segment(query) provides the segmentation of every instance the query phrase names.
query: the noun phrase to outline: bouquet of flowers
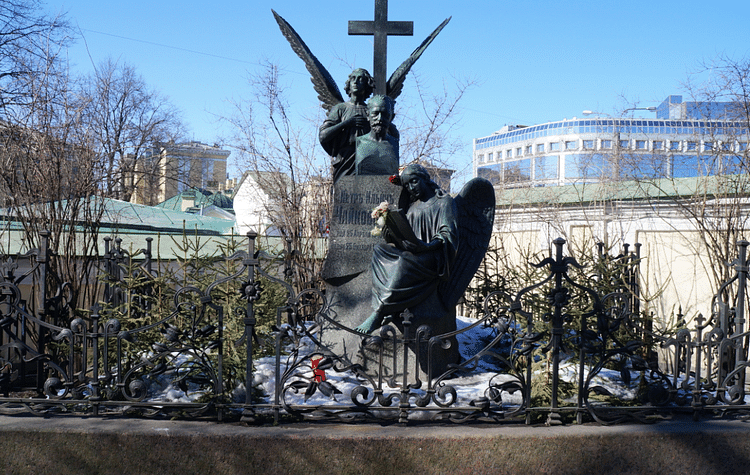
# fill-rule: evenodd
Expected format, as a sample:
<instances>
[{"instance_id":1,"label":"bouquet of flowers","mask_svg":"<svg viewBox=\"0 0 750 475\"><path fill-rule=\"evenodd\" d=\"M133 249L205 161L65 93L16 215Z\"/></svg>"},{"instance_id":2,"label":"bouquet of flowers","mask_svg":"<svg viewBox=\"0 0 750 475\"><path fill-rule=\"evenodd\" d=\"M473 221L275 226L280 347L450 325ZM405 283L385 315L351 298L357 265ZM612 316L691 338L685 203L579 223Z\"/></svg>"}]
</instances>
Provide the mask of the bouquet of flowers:
<instances>
[{"instance_id":1,"label":"bouquet of flowers","mask_svg":"<svg viewBox=\"0 0 750 475\"><path fill-rule=\"evenodd\" d=\"M371 231L371 236L380 236L384 227L386 224L386 218L389 212L390 212L396 209L386 201L379 204L371 213L372 218L376 220L376 225Z\"/></svg>"}]
</instances>

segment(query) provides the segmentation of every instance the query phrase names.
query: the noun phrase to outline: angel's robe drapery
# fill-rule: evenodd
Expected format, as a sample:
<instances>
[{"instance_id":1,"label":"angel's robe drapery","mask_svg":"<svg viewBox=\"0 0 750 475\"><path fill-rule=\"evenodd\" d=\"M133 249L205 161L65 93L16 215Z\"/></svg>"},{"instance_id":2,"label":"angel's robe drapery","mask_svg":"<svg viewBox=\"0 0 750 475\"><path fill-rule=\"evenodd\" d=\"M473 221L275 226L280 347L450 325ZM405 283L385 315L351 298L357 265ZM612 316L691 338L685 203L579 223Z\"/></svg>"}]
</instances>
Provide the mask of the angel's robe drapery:
<instances>
[{"instance_id":1,"label":"angel's robe drapery","mask_svg":"<svg viewBox=\"0 0 750 475\"><path fill-rule=\"evenodd\" d=\"M366 129L359 129L354 127L350 127L330 137L326 141L321 140L321 144L326 152L332 157L333 176L334 184L340 176L355 175L356 138L369 132L369 124ZM357 105L350 102L343 102L334 106L328 114L326 119L320 128L321 132L329 128L356 116L367 117L367 107L364 105Z\"/></svg>"},{"instance_id":2,"label":"angel's robe drapery","mask_svg":"<svg viewBox=\"0 0 750 475\"><path fill-rule=\"evenodd\" d=\"M425 202L413 202L405 214L416 236L427 244L437 239L444 244L437 250L414 254L397 248L388 244L380 244L374 247L372 261L373 289L373 307L382 311L382 315L397 314L420 303L436 290L439 283L449 278L450 272L459 244L459 236L457 224L457 209L452 197L438 189L436 195Z\"/></svg>"}]
</instances>

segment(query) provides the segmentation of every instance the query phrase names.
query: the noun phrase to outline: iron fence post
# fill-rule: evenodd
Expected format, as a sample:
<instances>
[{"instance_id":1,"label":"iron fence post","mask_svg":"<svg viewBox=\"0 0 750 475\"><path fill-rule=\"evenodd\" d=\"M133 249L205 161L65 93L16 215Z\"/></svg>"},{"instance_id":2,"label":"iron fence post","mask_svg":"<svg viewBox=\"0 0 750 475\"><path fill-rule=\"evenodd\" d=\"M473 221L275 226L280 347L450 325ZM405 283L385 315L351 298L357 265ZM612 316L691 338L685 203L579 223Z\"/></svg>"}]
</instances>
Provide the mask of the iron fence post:
<instances>
[{"instance_id":1,"label":"iron fence post","mask_svg":"<svg viewBox=\"0 0 750 475\"><path fill-rule=\"evenodd\" d=\"M410 388L408 382L408 340L411 333L410 329L412 323L411 321L412 315L408 310L402 313L403 321L403 344L402 348L403 360L403 376L402 385L400 393L399 414L399 423L403 424L408 422L408 410L410 407L409 398ZM420 349L415 347L418 356ZM394 353L394 361L395 359L395 351Z\"/></svg>"},{"instance_id":2,"label":"iron fence post","mask_svg":"<svg viewBox=\"0 0 750 475\"><path fill-rule=\"evenodd\" d=\"M48 320L47 316L52 314L51 302L48 296L49 291L48 286L49 260L50 255L49 242L51 232L43 229L40 233L41 241L39 251L36 259L40 266L40 279L42 314L39 316L42 321L47 322ZM46 378L44 374L44 364L40 358L37 360L36 379L36 386L37 391L41 391L44 385ZM45 328L40 326L38 332L37 352L40 354L46 354L46 345L47 333Z\"/></svg>"},{"instance_id":3,"label":"iron fence post","mask_svg":"<svg viewBox=\"0 0 750 475\"><path fill-rule=\"evenodd\" d=\"M275 342L275 368L274 407L273 411L274 417L274 422L278 424L280 412L280 399L282 387L281 374L281 345L282 331L276 331ZM286 239L286 253L284 257L284 272L283 270L284 279L292 286L294 282L293 275L294 273L292 263L293 256L292 239L288 236ZM298 324L297 319L298 315L294 314L294 310L291 305L292 295L290 294L288 299L287 320L290 325L295 326ZM277 308L277 328L281 328L281 311Z\"/></svg>"},{"instance_id":4,"label":"iron fence post","mask_svg":"<svg viewBox=\"0 0 750 475\"><path fill-rule=\"evenodd\" d=\"M92 371L91 396L91 400L93 403L93 409L95 417L99 415L99 407L97 403L101 398L100 395L99 360L99 341L100 335L99 330L99 320L100 318L98 306L94 306L93 311L91 316L92 322L91 341L92 339L92 363L93 367ZM82 370L85 378L87 361L83 361L84 366ZM83 338L83 346L87 345L85 332Z\"/></svg>"},{"instance_id":5,"label":"iron fence post","mask_svg":"<svg viewBox=\"0 0 750 475\"><path fill-rule=\"evenodd\" d=\"M564 331L563 327L562 308L565 302L564 296L564 290L562 284L562 279L566 269L563 259L563 246L566 241L562 238L557 238L553 242L556 248L556 252L554 266L552 270L555 275L555 287L553 292L554 298L553 302L554 308L552 319L551 339L552 347L552 381L551 410L547 420L547 425L555 425L560 423L560 416L557 412L558 406L559 378L559 366L560 352Z\"/></svg>"},{"instance_id":6,"label":"iron fence post","mask_svg":"<svg viewBox=\"0 0 750 475\"><path fill-rule=\"evenodd\" d=\"M253 340L254 328L257 322L254 314L254 310L253 306L254 298L248 295L244 322L245 328L246 350L246 371L245 382L246 392L245 403L246 407L243 412L243 420L251 420L253 412L247 408L252 404L253 363ZM247 233L248 241L248 258L244 263L248 270L246 288L252 288L255 284L255 268L258 263L255 253L255 240L258 233L251 231Z\"/></svg>"},{"instance_id":7,"label":"iron fence post","mask_svg":"<svg viewBox=\"0 0 750 475\"><path fill-rule=\"evenodd\" d=\"M735 331L738 336L744 333L745 315L745 305L748 268L747 255L747 248L750 243L745 240L740 240L737 244L739 248L739 257L737 266L738 278L738 289L735 319ZM739 367L745 362L745 345L737 344L735 351L735 367ZM744 387L745 379L745 371L742 371L738 374L740 387Z\"/></svg>"},{"instance_id":8,"label":"iron fence post","mask_svg":"<svg viewBox=\"0 0 750 475\"><path fill-rule=\"evenodd\" d=\"M152 272L152 248L153 238L149 236L146 240L146 249L144 250L144 254L146 261L146 270L150 276Z\"/></svg>"}]
</instances>

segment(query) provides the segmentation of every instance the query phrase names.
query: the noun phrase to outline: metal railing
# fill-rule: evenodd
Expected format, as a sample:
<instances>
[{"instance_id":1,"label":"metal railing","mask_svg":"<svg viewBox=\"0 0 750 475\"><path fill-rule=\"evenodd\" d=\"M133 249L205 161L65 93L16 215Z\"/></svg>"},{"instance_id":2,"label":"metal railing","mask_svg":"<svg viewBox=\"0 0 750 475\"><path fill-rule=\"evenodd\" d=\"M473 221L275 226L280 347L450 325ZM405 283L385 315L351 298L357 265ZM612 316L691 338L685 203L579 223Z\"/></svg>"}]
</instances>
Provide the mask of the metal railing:
<instances>
[{"instance_id":1,"label":"metal railing","mask_svg":"<svg viewBox=\"0 0 750 475\"><path fill-rule=\"evenodd\" d=\"M0 287L0 410L11 412L26 410L43 414L66 412L199 416L236 419L337 418L349 420L391 419L405 422L416 419L468 421L565 423L592 420L607 424L629 419L648 421L687 411L698 417L706 411L747 417L744 404L749 333L746 328L747 242L740 242L735 275L715 296L710 317L697 317L695 328L682 327L672 334L655 334L651 316L642 313L639 278L640 246L611 257L600 247L586 268L564 253L565 240L555 239L553 255L534 264L540 278L514 293L496 291L486 297L481 318L466 323L453 332L435 336L427 325L411 330L410 312L398 316L400 325L389 324L361 340L362 348L338 355L318 338L323 322L354 333L328 316L325 292L316 288L295 292L289 280L296 262L291 247L275 257L257 250L255 233L247 235L247 248L209 261L223 273L194 268L204 284L179 285L165 278L164 264L154 262L149 239L146 248L131 256L118 241L107 240L101 266L102 300L85 314L75 313L66 296L66 285L49 276L51 256L44 235L40 249L3 259ZM438 375L429 363L433 352L457 343L462 345L462 360ZM275 286L283 294L273 315L265 315L266 333L260 336L258 306L267 290L264 286ZM366 367L357 360L357 351L367 351L377 364ZM468 346L467 335L483 335ZM419 355L427 355L428 365L420 365Z\"/></svg>"}]
</instances>

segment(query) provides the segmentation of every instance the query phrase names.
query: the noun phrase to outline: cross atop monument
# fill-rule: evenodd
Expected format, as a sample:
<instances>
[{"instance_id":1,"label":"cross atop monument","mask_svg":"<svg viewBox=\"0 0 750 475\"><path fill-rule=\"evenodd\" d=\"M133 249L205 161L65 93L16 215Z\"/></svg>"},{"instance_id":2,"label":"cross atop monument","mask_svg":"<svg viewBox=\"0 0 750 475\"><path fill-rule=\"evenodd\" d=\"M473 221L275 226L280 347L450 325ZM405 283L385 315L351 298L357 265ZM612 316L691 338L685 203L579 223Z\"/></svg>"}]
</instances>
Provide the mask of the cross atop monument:
<instances>
[{"instance_id":1,"label":"cross atop monument","mask_svg":"<svg viewBox=\"0 0 750 475\"><path fill-rule=\"evenodd\" d=\"M373 74L375 85L374 94L386 94L387 54L387 36L413 36L413 22L409 21L388 21L388 0L375 0L375 4L374 21L349 21L348 30L348 35L374 35L374 43Z\"/></svg>"}]
</instances>

